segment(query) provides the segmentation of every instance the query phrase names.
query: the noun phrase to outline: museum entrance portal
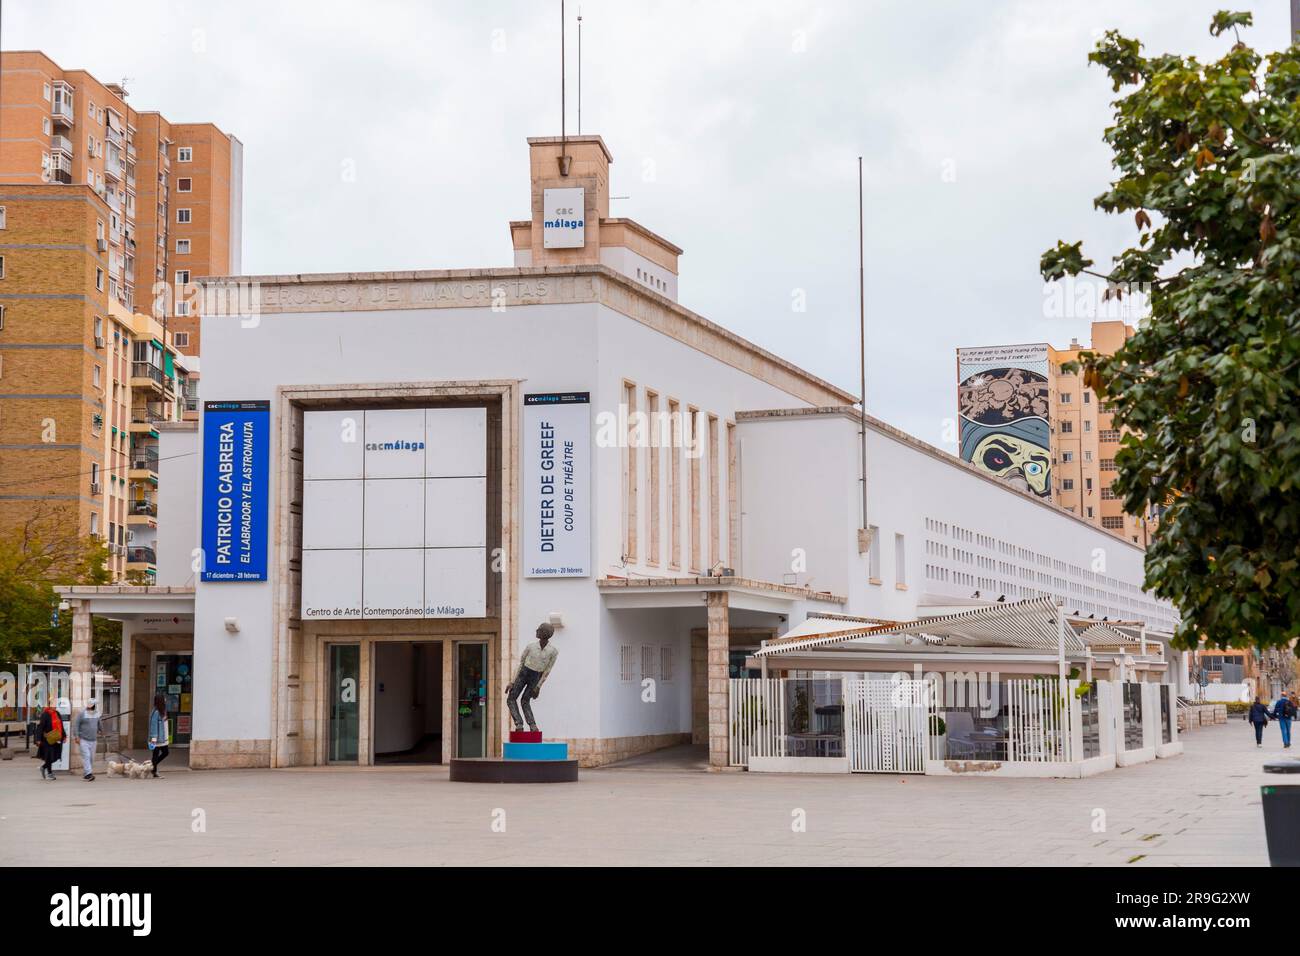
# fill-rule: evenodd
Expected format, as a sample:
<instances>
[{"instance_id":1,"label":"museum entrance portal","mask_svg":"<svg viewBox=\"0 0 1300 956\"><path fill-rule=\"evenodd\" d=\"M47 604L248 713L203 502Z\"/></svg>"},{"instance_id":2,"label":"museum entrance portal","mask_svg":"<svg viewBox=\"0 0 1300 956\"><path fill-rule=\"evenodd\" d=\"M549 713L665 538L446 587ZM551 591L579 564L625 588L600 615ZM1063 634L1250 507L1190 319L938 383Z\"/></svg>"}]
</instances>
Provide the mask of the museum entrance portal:
<instances>
[{"instance_id":1,"label":"museum entrance portal","mask_svg":"<svg viewBox=\"0 0 1300 956\"><path fill-rule=\"evenodd\" d=\"M372 751L374 764L438 764L442 758L443 718L443 662L442 643L437 641L382 641L371 645L372 671Z\"/></svg>"},{"instance_id":2,"label":"museum entrance portal","mask_svg":"<svg viewBox=\"0 0 1300 956\"><path fill-rule=\"evenodd\" d=\"M327 709L326 751L328 763L367 763L378 765L440 764L446 755L477 758L488 754L491 709L489 703L489 644L484 640L382 639L326 644Z\"/></svg>"}]
</instances>

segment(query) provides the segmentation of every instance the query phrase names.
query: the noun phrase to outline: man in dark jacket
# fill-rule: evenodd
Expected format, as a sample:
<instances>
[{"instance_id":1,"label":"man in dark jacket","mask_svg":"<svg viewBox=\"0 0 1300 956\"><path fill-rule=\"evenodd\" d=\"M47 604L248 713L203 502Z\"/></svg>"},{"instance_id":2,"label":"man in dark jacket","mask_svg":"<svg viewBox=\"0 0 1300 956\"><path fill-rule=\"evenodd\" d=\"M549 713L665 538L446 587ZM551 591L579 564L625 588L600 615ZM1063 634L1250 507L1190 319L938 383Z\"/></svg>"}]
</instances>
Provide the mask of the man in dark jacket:
<instances>
[{"instance_id":1,"label":"man in dark jacket","mask_svg":"<svg viewBox=\"0 0 1300 956\"><path fill-rule=\"evenodd\" d=\"M1250 712L1245 718L1255 725L1255 747L1264 747L1264 725L1268 723L1268 704L1261 704L1257 696L1254 703L1250 705Z\"/></svg>"},{"instance_id":2,"label":"man in dark jacket","mask_svg":"<svg viewBox=\"0 0 1300 956\"><path fill-rule=\"evenodd\" d=\"M1291 745L1291 724L1296 715L1296 705L1286 692L1283 692L1275 704L1270 716L1279 723L1284 747L1288 749Z\"/></svg>"}]
</instances>

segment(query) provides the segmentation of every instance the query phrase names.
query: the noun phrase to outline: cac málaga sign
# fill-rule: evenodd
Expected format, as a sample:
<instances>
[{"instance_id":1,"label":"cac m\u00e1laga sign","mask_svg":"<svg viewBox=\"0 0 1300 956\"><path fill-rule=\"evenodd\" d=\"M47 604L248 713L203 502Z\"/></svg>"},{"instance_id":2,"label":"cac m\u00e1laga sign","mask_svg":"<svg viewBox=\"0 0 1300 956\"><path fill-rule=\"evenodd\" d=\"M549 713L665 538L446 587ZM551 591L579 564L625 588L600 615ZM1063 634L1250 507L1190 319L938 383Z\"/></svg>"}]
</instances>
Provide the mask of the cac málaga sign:
<instances>
[{"instance_id":1,"label":"cac m\u00e1laga sign","mask_svg":"<svg viewBox=\"0 0 1300 956\"><path fill-rule=\"evenodd\" d=\"M210 401L204 403L202 513L203 581L261 581L267 578L267 539L269 432L269 401Z\"/></svg>"},{"instance_id":2,"label":"cac m\u00e1laga sign","mask_svg":"<svg viewBox=\"0 0 1300 956\"><path fill-rule=\"evenodd\" d=\"M590 496L591 446L590 397L588 392L528 394L524 395L522 462L524 487L523 556L526 577L584 577L590 575Z\"/></svg>"},{"instance_id":3,"label":"cac m\u00e1laga sign","mask_svg":"<svg viewBox=\"0 0 1300 956\"><path fill-rule=\"evenodd\" d=\"M582 248L585 244L585 189L581 186L543 189L543 247L548 249L557 248Z\"/></svg>"}]
</instances>

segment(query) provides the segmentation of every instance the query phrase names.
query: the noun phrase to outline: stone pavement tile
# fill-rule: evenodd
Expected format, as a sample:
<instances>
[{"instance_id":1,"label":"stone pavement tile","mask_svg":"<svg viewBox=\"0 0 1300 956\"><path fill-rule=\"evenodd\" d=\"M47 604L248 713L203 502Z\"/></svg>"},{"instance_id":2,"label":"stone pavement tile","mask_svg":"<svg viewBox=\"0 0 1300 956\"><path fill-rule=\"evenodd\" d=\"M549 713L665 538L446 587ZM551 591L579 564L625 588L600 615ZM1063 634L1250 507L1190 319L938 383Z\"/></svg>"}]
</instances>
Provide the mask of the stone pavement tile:
<instances>
[{"instance_id":1,"label":"stone pavement tile","mask_svg":"<svg viewBox=\"0 0 1300 956\"><path fill-rule=\"evenodd\" d=\"M0 846L6 863L157 864L514 864L525 858L542 864L747 865L823 864L1044 865L1266 865L1258 789L1263 780L1261 754L1243 746L1235 727L1220 725L1187 734L1185 755L1080 780L1008 780L868 775L822 777L603 769L585 772L578 784L524 788L450 784L445 769L412 770L211 771L169 775L162 782L102 778L86 786L69 780L47 785L22 759L0 763ZM25 825L35 805L49 806L57 822L38 829ZM192 813L199 808L206 814L207 832L191 832ZM796 807L805 811L806 833L790 829ZM1106 832L1092 831L1096 807L1106 811ZM494 813L505 811L506 833L492 832Z\"/></svg>"}]
</instances>

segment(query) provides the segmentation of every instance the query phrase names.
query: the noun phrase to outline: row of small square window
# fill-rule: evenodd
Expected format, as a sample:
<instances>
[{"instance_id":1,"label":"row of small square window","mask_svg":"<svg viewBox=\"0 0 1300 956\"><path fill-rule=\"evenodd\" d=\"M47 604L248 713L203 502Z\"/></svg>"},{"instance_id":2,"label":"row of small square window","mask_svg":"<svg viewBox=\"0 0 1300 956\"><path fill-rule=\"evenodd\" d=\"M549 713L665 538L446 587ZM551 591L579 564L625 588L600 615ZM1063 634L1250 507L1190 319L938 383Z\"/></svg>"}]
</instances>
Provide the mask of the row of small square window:
<instances>
[{"instance_id":1,"label":"row of small square window","mask_svg":"<svg viewBox=\"0 0 1300 956\"><path fill-rule=\"evenodd\" d=\"M641 679L655 679L665 682L672 682L674 673L674 648L670 646L647 645L640 645L639 651ZM619 664L620 668L619 681L629 682L637 679L636 669L638 650L636 646L624 644L620 646Z\"/></svg>"}]
</instances>

